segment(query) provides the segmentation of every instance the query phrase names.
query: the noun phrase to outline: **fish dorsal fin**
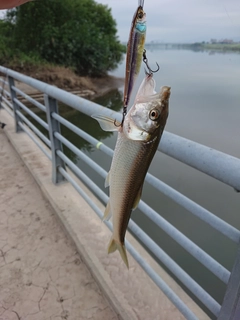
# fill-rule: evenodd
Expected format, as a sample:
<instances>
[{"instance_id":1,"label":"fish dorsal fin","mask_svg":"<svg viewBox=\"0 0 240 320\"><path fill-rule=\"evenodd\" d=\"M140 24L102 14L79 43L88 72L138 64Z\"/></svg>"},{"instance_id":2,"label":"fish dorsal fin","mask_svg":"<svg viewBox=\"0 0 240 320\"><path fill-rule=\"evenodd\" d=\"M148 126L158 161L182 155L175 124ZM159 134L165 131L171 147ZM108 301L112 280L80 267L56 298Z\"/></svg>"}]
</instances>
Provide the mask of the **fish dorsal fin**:
<instances>
[{"instance_id":1,"label":"fish dorsal fin","mask_svg":"<svg viewBox=\"0 0 240 320\"><path fill-rule=\"evenodd\" d=\"M112 215L110 205L110 200L107 204L107 206L106 206L103 218L103 221L108 221L111 217Z\"/></svg>"},{"instance_id":2,"label":"fish dorsal fin","mask_svg":"<svg viewBox=\"0 0 240 320\"><path fill-rule=\"evenodd\" d=\"M108 117L101 115L95 115L95 114L91 116L91 117L97 120L99 124L104 131L118 131L119 127L120 127L120 123L118 121Z\"/></svg>"},{"instance_id":3,"label":"fish dorsal fin","mask_svg":"<svg viewBox=\"0 0 240 320\"><path fill-rule=\"evenodd\" d=\"M110 186L111 179L111 176L110 171L109 171L106 177L104 187L105 185L105 189L106 188Z\"/></svg>"},{"instance_id":4,"label":"fish dorsal fin","mask_svg":"<svg viewBox=\"0 0 240 320\"><path fill-rule=\"evenodd\" d=\"M135 210L137 207L141 198L142 192L142 187L144 186L141 186L134 201L133 207L132 210Z\"/></svg>"}]
</instances>

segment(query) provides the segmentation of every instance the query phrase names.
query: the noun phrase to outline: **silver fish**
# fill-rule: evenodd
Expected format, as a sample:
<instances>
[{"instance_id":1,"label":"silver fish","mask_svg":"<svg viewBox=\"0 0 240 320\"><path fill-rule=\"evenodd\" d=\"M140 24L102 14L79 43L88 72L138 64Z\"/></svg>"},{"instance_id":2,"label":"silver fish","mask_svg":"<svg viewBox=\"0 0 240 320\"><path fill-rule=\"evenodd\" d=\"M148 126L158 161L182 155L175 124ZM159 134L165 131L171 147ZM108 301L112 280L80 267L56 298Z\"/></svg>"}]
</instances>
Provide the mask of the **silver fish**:
<instances>
[{"instance_id":1,"label":"silver fish","mask_svg":"<svg viewBox=\"0 0 240 320\"><path fill-rule=\"evenodd\" d=\"M113 234L108 247L108 253L111 253L118 249L123 260L127 267L129 267L128 260L124 243L125 235L131 213L138 205L140 200L144 181L147 171L159 144L168 116L168 105L170 94L170 87L165 86L161 88L159 93L155 93L155 81L152 74L147 74L138 91L134 104L127 114L122 127L115 120L102 116L92 115L99 123L103 130L108 131L118 131L118 136L111 166L110 170L105 182L105 187L110 186L110 198L105 210L104 219L108 219L113 214Z\"/></svg>"}]
</instances>

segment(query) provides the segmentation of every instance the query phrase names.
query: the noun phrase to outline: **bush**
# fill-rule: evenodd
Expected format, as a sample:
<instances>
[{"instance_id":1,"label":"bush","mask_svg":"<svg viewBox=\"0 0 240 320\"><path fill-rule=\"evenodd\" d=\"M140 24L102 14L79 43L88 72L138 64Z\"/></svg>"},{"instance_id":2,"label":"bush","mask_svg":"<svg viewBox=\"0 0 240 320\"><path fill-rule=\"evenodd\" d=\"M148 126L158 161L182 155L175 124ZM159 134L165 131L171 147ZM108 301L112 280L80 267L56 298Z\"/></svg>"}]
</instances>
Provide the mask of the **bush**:
<instances>
[{"instance_id":1,"label":"bush","mask_svg":"<svg viewBox=\"0 0 240 320\"><path fill-rule=\"evenodd\" d=\"M111 11L106 6L96 3L92 0L55 0L53 1L42 1L32 2L11 10L7 11L7 21L13 26L11 47L15 50L19 50L27 55L38 56L51 63L69 67L74 67L75 71L80 74L101 75L105 73L109 70L114 69L121 60L124 49L117 38L116 33L116 24L111 15Z\"/></svg>"}]
</instances>

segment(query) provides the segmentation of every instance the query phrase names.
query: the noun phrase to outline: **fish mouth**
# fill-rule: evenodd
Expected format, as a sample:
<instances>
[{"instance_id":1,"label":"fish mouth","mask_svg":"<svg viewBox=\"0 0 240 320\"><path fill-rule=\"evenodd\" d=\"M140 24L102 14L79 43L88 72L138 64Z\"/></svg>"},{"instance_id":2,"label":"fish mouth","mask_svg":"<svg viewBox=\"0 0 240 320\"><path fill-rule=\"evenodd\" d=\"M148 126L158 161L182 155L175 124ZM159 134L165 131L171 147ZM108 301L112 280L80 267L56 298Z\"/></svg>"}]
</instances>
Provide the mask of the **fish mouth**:
<instances>
[{"instance_id":1,"label":"fish mouth","mask_svg":"<svg viewBox=\"0 0 240 320\"><path fill-rule=\"evenodd\" d=\"M140 86L135 99L135 103L141 103L149 101L156 98L156 94L158 96L160 95L155 91L156 83L153 77L153 76L152 72L151 74L146 74L146 75L141 85Z\"/></svg>"}]
</instances>

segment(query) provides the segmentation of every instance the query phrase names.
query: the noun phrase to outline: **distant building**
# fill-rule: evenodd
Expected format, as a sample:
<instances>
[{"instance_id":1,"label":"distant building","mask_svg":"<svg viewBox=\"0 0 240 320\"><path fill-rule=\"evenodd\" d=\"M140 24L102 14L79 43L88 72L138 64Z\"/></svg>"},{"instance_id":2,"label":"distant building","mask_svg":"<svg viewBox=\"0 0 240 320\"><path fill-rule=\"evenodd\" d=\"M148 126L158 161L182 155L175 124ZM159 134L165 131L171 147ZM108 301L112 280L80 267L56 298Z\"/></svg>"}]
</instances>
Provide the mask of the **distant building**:
<instances>
[{"instance_id":1,"label":"distant building","mask_svg":"<svg viewBox=\"0 0 240 320\"><path fill-rule=\"evenodd\" d=\"M216 44L217 43L217 39L212 39L210 40L211 44Z\"/></svg>"},{"instance_id":2,"label":"distant building","mask_svg":"<svg viewBox=\"0 0 240 320\"><path fill-rule=\"evenodd\" d=\"M219 42L219 43L226 44L232 44L233 42L233 40L231 39L224 39L220 41Z\"/></svg>"},{"instance_id":3,"label":"distant building","mask_svg":"<svg viewBox=\"0 0 240 320\"><path fill-rule=\"evenodd\" d=\"M235 42L231 39L222 39L218 41L217 39L212 39L210 40L211 44L218 44L216 43L223 44L231 44Z\"/></svg>"}]
</instances>

